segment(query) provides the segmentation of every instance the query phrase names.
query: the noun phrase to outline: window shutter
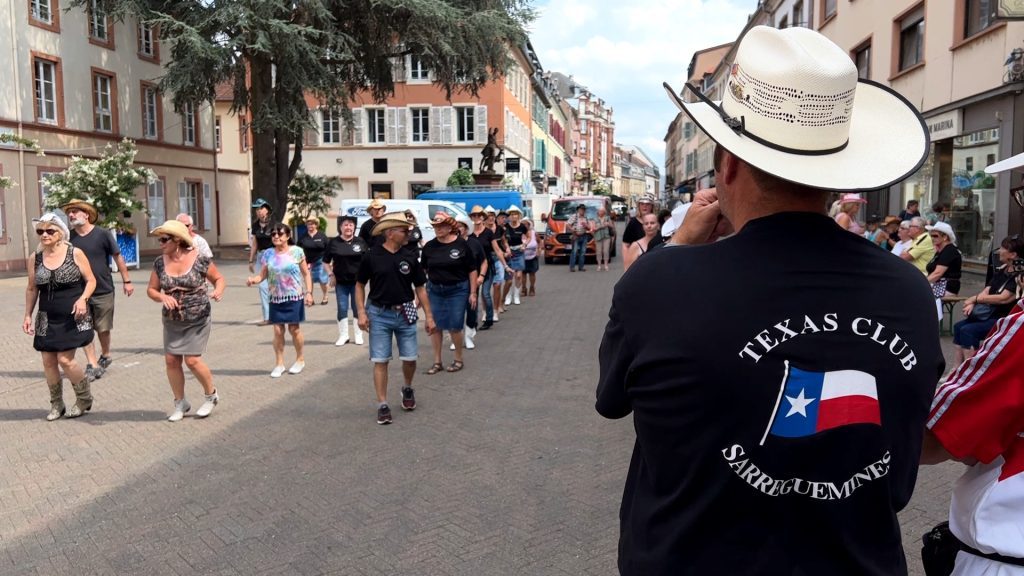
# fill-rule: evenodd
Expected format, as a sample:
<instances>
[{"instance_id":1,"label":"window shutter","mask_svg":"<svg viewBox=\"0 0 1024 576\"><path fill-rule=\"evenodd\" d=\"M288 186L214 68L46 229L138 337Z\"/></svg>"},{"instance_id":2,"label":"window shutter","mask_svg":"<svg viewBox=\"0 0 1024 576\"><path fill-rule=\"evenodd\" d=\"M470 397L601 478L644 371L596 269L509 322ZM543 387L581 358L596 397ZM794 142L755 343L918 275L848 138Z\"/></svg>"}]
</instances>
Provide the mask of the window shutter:
<instances>
[{"instance_id":1,"label":"window shutter","mask_svg":"<svg viewBox=\"0 0 1024 576\"><path fill-rule=\"evenodd\" d=\"M440 127L441 137L441 144L451 144L453 139L452 131L453 127L453 118L454 108L449 106L441 108L441 123Z\"/></svg>"},{"instance_id":2,"label":"window shutter","mask_svg":"<svg viewBox=\"0 0 1024 576\"><path fill-rule=\"evenodd\" d=\"M397 121L398 109L393 107L389 107L385 109L385 143L389 145L394 145L398 143L397 134Z\"/></svg>"},{"instance_id":3,"label":"window shutter","mask_svg":"<svg viewBox=\"0 0 1024 576\"><path fill-rule=\"evenodd\" d=\"M213 202L211 186L212 185L203 183L203 230L213 230Z\"/></svg>"},{"instance_id":4,"label":"window shutter","mask_svg":"<svg viewBox=\"0 0 1024 576\"><path fill-rule=\"evenodd\" d=\"M303 135L304 137L303 142L304 146L318 146L320 142L320 130L322 127L322 118L321 111L317 110L311 110L310 112L311 118L314 124L313 127L305 127Z\"/></svg>"},{"instance_id":5,"label":"window shutter","mask_svg":"<svg viewBox=\"0 0 1024 576\"><path fill-rule=\"evenodd\" d=\"M396 144L407 144L409 139L408 132L408 108L396 108Z\"/></svg>"},{"instance_id":6,"label":"window shutter","mask_svg":"<svg viewBox=\"0 0 1024 576\"><path fill-rule=\"evenodd\" d=\"M185 182L178 182L178 189L179 213L188 213L188 200L187 202L188 184Z\"/></svg>"},{"instance_id":7,"label":"window shutter","mask_svg":"<svg viewBox=\"0 0 1024 576\"><path fill-rule=\"evenodd\" d=\"M477 144L486 144L488 139L487 106L476 106L475 111L475 140Z\"/></svg>"},{"instance_id":8,"label":"window shutter","mask_svg":"<svg viewBox=\"0 0 1024 576\"><path fill-rule=\"evenodd\" d=\"M352 110L352 119L354 131L353 132L353 140L352 144L357 146L363 144L363 135L364 131L363 122L363 118L364 114L362 109Z\"/></svg>"},{"instance_id":9,"label":"window shutter","mask_svg":"<svg viewBox=\"0 0 1024 576\"><path fill-rule=\"evenodd\" d=\"M150 230L154 229L166 220L164 197L163 181L157 180L147 186L147 206L149 213L149 220L148 222Z\"/></svg>"},{"instance_id":10,"label":"window shutter","mask_svg":"<svg viewBox=\"0 0 1024 576\"><path fill-rule=\"evenodd\" d=\"M393 82L406 82L406 65L405 67L406 56L400 56L391 59L392 63L392 76Z\"/></svg>"},{"instance_id":11,"label":"window shutter","mask_svg":"<svg viewBox=\"0 0 1024 576\"><path fill-rule=\"evenodd\" d=\"M430 131L429 135L431 144L441 144L442 120L442 107L432 107L430 110Z\"/></svg>"}]
</instances>

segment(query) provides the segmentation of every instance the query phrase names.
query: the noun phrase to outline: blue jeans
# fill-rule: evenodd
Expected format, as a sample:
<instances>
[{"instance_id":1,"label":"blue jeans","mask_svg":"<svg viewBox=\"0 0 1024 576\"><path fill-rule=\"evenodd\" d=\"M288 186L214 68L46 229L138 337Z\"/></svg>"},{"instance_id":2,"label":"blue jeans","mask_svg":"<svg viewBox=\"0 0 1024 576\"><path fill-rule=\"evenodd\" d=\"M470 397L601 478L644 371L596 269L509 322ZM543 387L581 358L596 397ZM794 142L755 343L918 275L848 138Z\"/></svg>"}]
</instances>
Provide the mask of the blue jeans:
<instances>
[{"instance_id":1,"label":"blue jeans","mask_svg":"<svg viewBox=\"0 0 1024 576\"><path fill-rule=\"evenodd\" d=\"M369 324L369 349L371 363L388 363L392 357L392 335L397 340L399 359L403 361L415 361L418 355L417 324L409 324L401 311L389 308L382 308L369 303L366 307Z\"/></svg>"},{"instance_id":2,"label":"blue jeans","mask_svg":"<svg viewBox=\"0 0 1024 576\"><path fill-rule=\"evenodd\" d=\"M337 304L337 321L347 320L350 307L353 311L353 316L356 309L355 290L355 285L348 285L336 284L335 289Z\"/></svg>"},{"instance_id":3,"label":"blue jeans","mask_svg":"<svg viewBox=\"0 0 1024 576\"><path fill-rule=\"evenodd\" d=\"M493 322L494 314L494 310L492 289L494 278L493 269L494 271L494 263L498 260L492 256L489 262L490 268L481 287L484 304L486 313L485 318L485 322Z\"/></svg>"},{"instance_id":4,"label":"blue jeans","mask_svg":"<svg viewBox=\"0 0 1024 576\"><path fill-rule=\"evenodd\" d=\"M584 267L586 254L586 249L589 237L585 234L574 238L572 246L572 251L570 256L569 265L570 270L573 269L578 258L578 268L583 271Z\"/></svg>"},{"instance_id":5,"label":"blue jeans","mask_svg":"<svg viewBox=\"0 0 1024 576\"><path fill-rule=\"evenodd\" d=\"M258 288L262 312L262 317L264 321L269 320L269 306L270 300L268 280L264 280L258 284ZM262 273L262 264L260 264L264 250L257 253L257 258L256 263L260 267L256 269L257 274Z\"/></svg>"}]
</instances>

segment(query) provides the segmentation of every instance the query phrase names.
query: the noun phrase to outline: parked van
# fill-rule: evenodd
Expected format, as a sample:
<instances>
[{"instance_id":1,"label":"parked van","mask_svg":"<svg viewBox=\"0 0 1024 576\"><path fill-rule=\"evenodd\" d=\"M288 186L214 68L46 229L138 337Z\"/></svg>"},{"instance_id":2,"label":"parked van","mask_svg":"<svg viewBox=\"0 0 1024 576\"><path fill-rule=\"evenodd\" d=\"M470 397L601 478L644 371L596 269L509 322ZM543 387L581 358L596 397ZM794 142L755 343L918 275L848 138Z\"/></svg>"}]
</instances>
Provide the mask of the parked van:
<instances>
[{"instance_id":1,"label":"parked van","mask_svg":"<svg viewBox=\"0 0 1024 576\"><path fill-rule=\"evenodd\" d=\"M509 189L505 190L479 191L475 190L458 191L452 190L436 190L423 193L417 196L417 200L442 200L452 202L459 205L468 213L475 204L484 207L489 205L499 211L504 210L513 205L523 206L522 196L518 190Z\"/></svg>"},{"instance_id":2,"label":"parked van","mask_svg":"<svg viewBox=\"0 0 1024 576\"><path fill-rule=\"evenodd\" d=\"M566 224L571 216L576 213L578 205L583 204L586 208L586 216L590 219L596 219L598 209L603 207L607 215L611 216L611 202L608 197L600 196L578 196L553 199L551 206L551 212L545 219L548 231L544 240L544 255L545 263L551 263L557 258L569 258L572 250L572 234L566 231ZM610 258L617 256L617 233L615 227L611 228ZM586 249L586 258L596 258L596 244L592 238L588 243Z\"/></svg>"},{"instance_id":3,"label":"parked van","mask_svg":"<svg viewBox=\"0 0 1024 576\"><path fill-rule=\"evenodd\" d=\"M439 212L445 212L457 218L468 217L467 211L458 204L442 200L382 200L386 206L386 212L403 212L410 209L417 218L417 226L421 229L424 243L436 237L431 223L435 215ZM372 200L367 199L342 199L339 214L355 216L357 220L357 231L370 216L366 210Z\"/></svg>"}]
</instances>

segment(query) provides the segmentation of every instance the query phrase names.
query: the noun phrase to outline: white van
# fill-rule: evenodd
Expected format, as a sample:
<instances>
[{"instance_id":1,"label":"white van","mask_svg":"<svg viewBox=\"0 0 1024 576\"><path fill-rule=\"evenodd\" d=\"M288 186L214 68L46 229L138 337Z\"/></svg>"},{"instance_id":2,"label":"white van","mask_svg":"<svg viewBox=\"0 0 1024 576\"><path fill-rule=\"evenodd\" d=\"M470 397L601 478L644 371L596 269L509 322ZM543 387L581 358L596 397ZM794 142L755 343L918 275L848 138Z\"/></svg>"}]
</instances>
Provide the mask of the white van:
<instances>
[{"instance_id":1,"label":"white van","mask_svg":"<svg viewBox=\"0 0 1024 576\"><path fill-rule=\"evenodd\" d=\"M422 233L424 243L435 238L435 234L431 223L435 215L439 212L445 212L456 218L468 217L464 208L454 202L439 200L382 200L386 207L386 212L403 212L409 209L415 214L418 226ZM367 209L372 200L368 199L342 199L340 207L339 215L351 215L357 218L357 231L369 217Z\"/></svg>"},{"instance_id":2,"label":"white van","mask_svg":"<svg viewBox=\"0 0 1024 576\"><path fill-rule=\"evenodd\" d=\"M550 194L522 194L523 203L524 217L531 220L540 236L545 236L547 229L547 225L546 220L543 216L549 215L551 209L552 197Z\"/></svg>"}]
</instances>

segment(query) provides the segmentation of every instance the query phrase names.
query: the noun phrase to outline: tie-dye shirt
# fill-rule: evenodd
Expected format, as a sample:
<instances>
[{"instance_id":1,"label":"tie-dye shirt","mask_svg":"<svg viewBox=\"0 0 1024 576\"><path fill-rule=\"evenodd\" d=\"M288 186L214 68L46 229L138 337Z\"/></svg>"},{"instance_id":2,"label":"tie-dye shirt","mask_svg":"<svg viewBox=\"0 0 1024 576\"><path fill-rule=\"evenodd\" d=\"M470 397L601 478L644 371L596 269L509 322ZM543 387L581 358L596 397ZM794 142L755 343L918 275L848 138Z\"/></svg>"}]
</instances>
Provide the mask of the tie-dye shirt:
<instances>
[{"instance_id":1,"label":"tie-dye shirt","mask_svg":"<svg viewBox=\"0 0 1024 576\"><path fill-rule=\"evenodd\" d=\"M304 253L302 249L296 246L289 246L285 252L280 253L274 248L264 251L260 257L261 265L267 267L267 273L270 299L271 303L278 303L303 299L305 291L303 276L301 271L300 264L304 259Z\"/></svg>"}]
</instances>

